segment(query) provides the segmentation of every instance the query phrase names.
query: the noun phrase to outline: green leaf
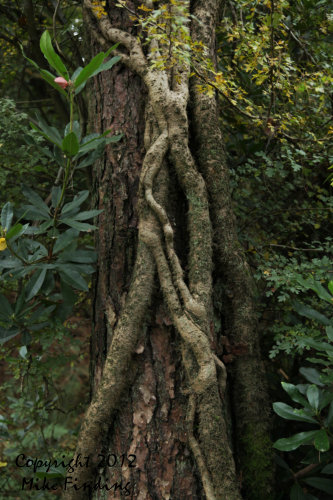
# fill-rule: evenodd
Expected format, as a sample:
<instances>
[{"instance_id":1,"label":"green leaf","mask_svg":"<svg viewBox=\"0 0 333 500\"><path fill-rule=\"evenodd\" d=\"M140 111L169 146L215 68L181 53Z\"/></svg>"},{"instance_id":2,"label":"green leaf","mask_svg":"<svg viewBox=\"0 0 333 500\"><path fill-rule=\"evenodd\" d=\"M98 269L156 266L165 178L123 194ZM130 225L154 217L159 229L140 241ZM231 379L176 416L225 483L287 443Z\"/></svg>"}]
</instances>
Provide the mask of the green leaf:
<instances>
[{"instance_id":1,"label":"green leaf","mask_svg":"<svg viewBox=\"0 0 333 500\"><path fill-rule=\"evenodd\" d=\"M315 431L308 431L299 433L292 436L288 438L283 438L276 441L273 445L273 447L281 451L291 451L296 449L300 446L308 443L312 441L318 432L317 430Z\"/></svg>"},{"instance_id":2,"label":"green leaf","mask_svg":"<svg viewBox=\"0 0 333 500\"><path fill-rule=\"evenodd\" d=\"M333 281L330 281L328 284L328 288L331 294L333 295Z\"/></svg>"},{"instance_id":3,"label":"green leaf","mask_svg":"<svg viewBox=\"0 0 333 500\"><path fill-rule=\"evenodd\" d=\"M26 287L26 300L28 301L32 299L39 291L43 284L46 274L47 269L45 268L44 268L40 270L36 270L34 274L28 283Z\"/></svg>"},{"instance_id":4,"label":"green leaf","mask_svg":"<svg viewBox=\"0 0 333 500\"><path fill-rule=\"evenodd\" d=\"M326 334L329 340L333 342L333 326L326 326L325 330L326 332Z\"/></svg>"},{"instance_id":5,"label":"green leaf","mask_svg":"<svg viewBox=\"0 0 333 500\"><path fill-rule=\"evenodd\" d=\"M105 143L100 143L90 154L75 168L78 169L84 168L91 165L103 154L105 147Z\"/></svg>"},{"instance_id":6,"label":"green leaf","mask_svg":"<svg viewBox=\"0 0 333 500\"><path fill-rule=\"evenodd\" d=\"M94 251L81 250L77 250L74 252L70 252L72 251L62 253L59 257L59 261L69 262L80 263L86 263L88 264L96 262L97 256L96 252Z\"/></svg>"},{"instance_id":7,"label":"green leaf","mask_svg":"<svg viewBox=\"0 0 333 500\"><path fill-rule=\"evenodd\" d=\"M93 225L85 223L80 222L73 219L65 218L60 220L62 221L61 222L80 231L90 231L96 229L97 229L97 227Z\"/></svg>"},{"instance_id":8,"label":"green leaf","mask_svg":"<svg viewBox=\"0 0 333 500\"><path fill-rule=\"evenodd\" d=\"M70 133L66 135L62 142L62 146L61 147L64 152L70 157L74 156L78 153L79 149L79 144L78 139L75 133L76 132L70 132Z\"/></svg>"},{"instance_id":9,"label":"green leaf","mask_svg":"<svg viewBox=\"0 0 333 500\"><path fill-rule=\"evenodd\" d=\"M7 330L3 328L0 325L0 343L4 343L17 335L20 331L19 329L13 329Z\"/></svg>"},{"instance_id":10,"label":"green leaf","mask_svg":"<svg viewBox=\"0 0 333 500\"><path fill-rule=\"evenodd\" d=\"M300 303L296 302L294 302L294 307L297 313L303 316L318 322L325 325L329 325L330 323L329 319L325 316L312 308Z\"/></svg>"},{"instance_id":11,"label":"green leaf","mask_svg":"<svg viewBox=\"0 0 333 500\"><path fill-rule=\"evenodd\" d=\"M79 122L76 119L74 122L73 120L72 130L76 135L78 139L79 141L81 136L81 131ZM70 133L70 121L66 126L64 132L64 136L65 136Z\"/></svg>"},{"instance_id":12,"label":"green leaf","mask_svg":"<svg viewBox=\"0 0 333 500\"><path fill-rule=\"evenodd\" d=\"M307 495L303 492L303 490L299 484L298 483L294 483L290 491L290 500L305 500L307 499Z\"/></svg>"},{"instance_id":13,"label":"green leaf","mask_svg":"<svg viewBox=\"0 0 333 500\"><path fill-rule=\"evenodd\" d=\"M86 82L101 65L103 62L105 58L105 54L106 53L102 52L98 54L81 70L74 82L75 86L75 88L77 88L82 84Z\"/></svg>"},{"instance_id":14,"label":"green leaf","mask_svg":"<svg viewBox=\"0 0 333 500\"><path fill-rule=\"evenodd\" d=\"M52 67L62 76L67 80L69 80L68 72L64 64L61 59L54 50L49 32L45 31L42 36L40 42L40 46L41 50L51 67Z\"/></svg>"},{"instance_id":15,"label":"green leaf","mask_svg":"<svg viewBox=\"0 0 333 500\"><path fill-rule=\"evenodd\" d=\"M95 76L101 72L104 71L106 71L112 68L121 58L121 56L115 56L105 63L104 63L90 76ZM107 55L104 56L107 57Z\"/></svg>"},{"instance_id":16,"label":"green leaf","mask_svg":"<svg viewBox=\"0 0 333 500\"><path fill-rule=\"evenodd\" d=\"M325 430L321 429L322 430L317 431L317 435L315 437L314 441L314 445L317 450L321 452L325 452L329 450L330 449L330 445L328 436Z\"/></svg>"},{"instance_id":17,"label":"green leaf","mask_svg":"<svg viewBox=\"0 0 333 500\"><path fill-rule=\"evenodd\" d=\"M49 217L49 208L38 194L30 188L24 185L23 184L21 189L24 196L29 200L31 204L38 208L39 212L43 215Z\"/></svg>"},{"instance_id":18,"label":"green leaf","mask_svg":"<svg viewBox=\"0 0 333 500\"><path fill-rule=\"evenodd\" d=\"M320 380L320 374L316 369L312 368L301 367L299 371L308 381L315 384L320 387L324 387L324 385Z\"/></svg>"},{"instance_id":19,"label":"green leaf","mask_svg":"<svg viewBox=\"0 0 333 500\"><path fill-rule=\"evenodd\" d=\"M53 186L51 191L52 201L52 205L55 209L57 207L61 197L61 194L62 190L61 186Z\"/></svg>"},{"instance_id":20,"label":"green leaf","mask_svg":"<svg viewBox=\"0 0 333 500\"><path fill-rule=\"evenodd\" d=\"M55 244L53 248L53 253L55 254L59 252L75 241L76 241L79 234L79 231L76 230L72 228L67 230L58 237Z\"/></svg>"},{"instance_id":21,"label":"green leaf","mask_svg":"<svg viewBox=\"0 0 333 500\"><path fill-rule=\"evenodd\" d=\"M50 127L46 124L44 124L44 122L42 127L40 121L39 124L40 128L35 125L34 123L30 122L30 126L40 134L42 135L49 141L61 148L61 137L58 135L59 133L55 127Z\"/></svg>"},{"instance_id":22,"label":"green leaf","mask_svg":"<svg viewBox=\"0 0 333 500\"><path fill-rule=\"evenodd\" d=\"M56 76L49 72L49 71L42 69L39 68L39 70L43 79L54 88L64 96L67 97L67 92L54 81L56 77Z\"/></svg>"},{"instance_id":23,"label":"green leaf","mask_svg":"<svg viewBox=\"0 0 333 500\"><path fill-rule=\"evenodd\" d=\"M333 474L333 462L331 463L326 465L321 471L321 473L326 474Z\"/></svg>"},{"instance_id":24,"label":"green leaf","mask_svg":"<svg viewBox=\"0 0 333 500\"><path fill-rule=\"evenodd\" d=\"M22 224L18 223L11 227L11 229L7 232L6 237L6 239L9 240L13 238L21 233L24 226ZM27 226L28 226L28 224L24 225Z\"/></svg>"},{"instance_id":25,"label":"green leaf","mask_svg":"<svg viewBox=\"0 0 333 500\"><path fill-rule=\"evenodd\" d=\"M309 407L309 405L306 399L307 398L304 398L295 385L283 382L281 382L281 384L283 388L288 394L293 401L301 404L306 407Z\"/></svg>"},{"instance_id":26,"label":"green leaf","mask_svg":"<svg viewBox=\"0 0 333 500\"><path fill-rule=\"evenodd\" d=\"M318 388L316 385L310 385L307 390L307 398L311 407L317 411L319 407L319 403L320 395Z\"/></svg>"},{"instance_id":27,"label":"green leaf","mask_svg":"<svg viewBox=\"0 0 333 500\"><path fill-rule=\"evenodd\" d=\"M273 403L273 408L276 413L283 418L290 420L293 420L306 422L318 424L318 422L313 418L305 413L304 410L297 410L284 403L280 402L277 402Z\"/></svg>"},{"instance_id":28,"label":"green leaf","mask_svg":"<svg viewBox=\"0 0 333 500\"><path fill-rule=\"evenodd\" d=\"M61 269L61 278L68 284L74 288L80 290L84 291L88 291L89 290L87 284L84 279L78 272L73 270L69 271Z\"/></svg>"},{"instance_id":29,"label":"green leaf","mask_svg":"<svg viewBox=\"0 0 333 500\"><path fill-rule=\"evenodd\" d=\"M328 414L325 420L325 423L327 427L329 427L333 425L333 402L331 402L329 409Z\"/></svg>"},{"instance_id":30,"label":"green leaf","mask_svg":"<svg viewBox=\"0 0 333 500\"><path fill-rule=\"evenodd\" d=\"M73 217L76 220L86 220L95 217L100 214L104 210L96 210L98 209L94 210L84 211L79 213Z\"/></svg>"},{"instance_id":31,"label":"green leaf","mask_svg":"<svg viewBox=\"0 0 333 500\"><path fill-rule=\"evenodd\" d=\"M313 477L309 478L303 479L304 482L309 485L316 488L321 491L323 491L329 494L333 494L333 482L332 480L320 477Z\"/></svg>"},{"instance_id":32,"label":"green leaf","mask_svg":"<svg viewBox=\"0 0 333 500\"><path fill-rule=\"evenodd\" d=\"M1 212L1 225L4 230L8 231L9 227L10 228L13 217L13 213L12 204L8 201L4 206Z\"/></svg>"},{"instance_id":33,"label":"green leaf","mask_svg":"<svg viewBox=\"0 0 333 500\"><path fill-rule=\"evenodd\" d=\"M78 209L79 206L86 200L89 195L89 190L79 192L74 198L73 201L68 203L64 205L61 212L61 216L68 216L73 210Z\"/></svg>"},{"instance_id":34,"label":"green leaf","mask_svg":"<svg viewBox=\"0 0 333 500\"><path fill-rule=\"evenodd\" d=\"M4 295L0 295L0 319L7 321L8 321L13 312L12 308L8 300Z\"/></svg>"},{"instance_id":35,"label":"green leaf","mask_svg":"<svg viewBox=\"0 0 333 500\"><path fill-rule=\"evenodd\" d=\"M332 303L332 298L331 296L319 281L312 279L305 280L301 278L298 278L298 282L306 288L311 289L318 295L318 297L330 303Z\"/></svg>"}]
</instances>

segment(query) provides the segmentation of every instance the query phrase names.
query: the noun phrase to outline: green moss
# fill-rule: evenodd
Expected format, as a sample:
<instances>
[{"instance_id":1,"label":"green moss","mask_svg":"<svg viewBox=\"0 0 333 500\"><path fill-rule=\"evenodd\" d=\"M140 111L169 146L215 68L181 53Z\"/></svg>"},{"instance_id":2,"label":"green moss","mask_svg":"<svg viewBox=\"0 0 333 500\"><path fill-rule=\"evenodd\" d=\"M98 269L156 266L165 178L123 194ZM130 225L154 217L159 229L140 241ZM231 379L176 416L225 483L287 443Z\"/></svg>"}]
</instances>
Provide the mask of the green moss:
<instances>
[{"instance_id":1,"label":"green moss","mask_svg":"<svg viewBox=\"0 0 333 500\"><path fill-rule=\"evenodd\" d=\"M246 500L265 500L268 498L274 498L272 489L274 480L274 467L272 457L272 443L267 433L259 429L254 425L248 424L244 429L243 435L241 439L243 460L242 477L245 496Z\"/></svg>"}]
</instances>

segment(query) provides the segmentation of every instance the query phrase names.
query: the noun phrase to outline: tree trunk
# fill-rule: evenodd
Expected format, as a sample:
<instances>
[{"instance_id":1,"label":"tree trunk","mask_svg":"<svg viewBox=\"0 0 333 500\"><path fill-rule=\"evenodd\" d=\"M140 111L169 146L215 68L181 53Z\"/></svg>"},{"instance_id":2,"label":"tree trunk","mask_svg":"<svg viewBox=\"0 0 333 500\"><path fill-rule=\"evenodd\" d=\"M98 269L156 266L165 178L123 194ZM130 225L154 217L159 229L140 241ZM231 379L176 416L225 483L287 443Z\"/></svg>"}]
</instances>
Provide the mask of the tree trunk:
<instances>
[{"instance_id":1,"label":"tree trunk","mask_svg":"<svg viewBox=\"0 0 333 500\"><path fill-rule=\"evenodd\" d=\"M148 55L164 49L155 40L142 47L127 10L109 6L107 15L101 15L90 0L84 0L85 24L92 55L118 41L124 58L111 74L103 73L96 79L90 93L90 112L96 131L110 129L124 133L123 141L108 151L93 173L96 205L104 210L100 217L97 246L99 257L95 286L94 331L92 338L92 399L80 432L76 456L89 457L89 467L75 467L64 494L65 499L101 498L95 491L110 489L104 498L113 498L114 491L134 499L266 499L271 493L272 472L268 434L266 393L255 322L251 276L237 238L215 99L199 93L194 82L190 93L189 68L185 59L163 69L151 69ZM199 21L192 21L192 38L203 42L213 54L219 1L197 1L188 6ZM222 279L228 292L229 303L222 311L216 300ZM222 356L225 343L233 348L235 360L226 369ZM222 314L226 318L227 332L215 327ZM139 4L127 2L127 7L134 11ZM170 6L171 15L177 15L177 6ZM217 249L213 253L213 234Z\"/></svg>"}]
</instances>

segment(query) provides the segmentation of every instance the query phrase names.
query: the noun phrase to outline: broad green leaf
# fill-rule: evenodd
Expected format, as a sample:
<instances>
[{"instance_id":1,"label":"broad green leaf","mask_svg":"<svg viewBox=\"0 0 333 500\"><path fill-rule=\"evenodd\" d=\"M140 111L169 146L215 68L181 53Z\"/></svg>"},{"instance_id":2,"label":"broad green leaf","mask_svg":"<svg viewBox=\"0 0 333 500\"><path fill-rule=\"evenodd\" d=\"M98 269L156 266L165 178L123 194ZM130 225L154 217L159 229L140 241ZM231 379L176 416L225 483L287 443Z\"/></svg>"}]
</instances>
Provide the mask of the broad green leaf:
<instances>
[{"instance_id":1,"label":"broad green leaf","mask_svg":"<svg viewBox=\"0 0 333 500\"><path fill-rule=\"evenodd\" d=\"M332 298L331 296L323 286L320 282L313 279L307 279L307 280L300 278L298 278L298 282L306 288L312 289L318 296L320 298L330 303L332 303Z\"/></svg>"},{"instance_id":2,"label":"broad green leaf","mask_svg":"<svg viewBox=\"0 0 333 500\"><path fill-rule=\"evenodd\" d=\"M59 255L59 261L67 262L71 262L83 264L88 264L96 262L97 256L96 252L94 251L81 250L77 250L74 252L70 252L72 251L66 252L66 251Z\"/></svg>"},{"instance_id":3,"label":"broad green leaf","mask_svg":"<svg viewBox=\"0 0 333 500\"><path fill-rule=\"evenodd\" d=\"M288 394L293 401L301 404L306 407L309 407L309 403L307 402L306 398L304 398L295 385L283 382L281 382L282 387Z\"/></svg>"},{"instance_id":4,"label":"broad green leaf","mask_svg":"<svg viewBox=\"0 0 333 500\"><path fill-rule=\"evenodd\" d=\"M75 220L86 220L95 217L100 214L104 210L99 210L95 209L97 210L93 210L85 211L81 212L74 216Z\"/></svg>"},{"instance_id":5,"label":"broad green leaf","mask_svg":"<svg viewBox=\"0 0 333 500\"><path fill-rule=\"evenodd\" d=\"M320 397L319 410L321 410L331 403L331 402L333 399L333 392L325 391L324 392L321 388L320 393ZM324 364L327 366L327 363Z\"/></svg>"},{"instance_id":6,"label":"broad green leaf","mask_svg":"<svg viewBox=\"0 0 333 500\"><path fill-rule=\"evenodd\" d=\"M101 72L106 71L112 68L121 58L121 56L115 56L105 63L104 63L90 76L95 76ZM104 56L107 57L107 55Z\"/></svg>"},{"instance_id":7,"label":"broad green leaf","mask_svg":"<svg viewBox=\"0 0 333 500\"><path fill-rule=\"evenodd\" d=\"M319 404L320 395L318 387L315 385L310 385L307 390L307 398L311 407L316 410L318 410Z\"/></svg>"},{"instance_id":8,"label":"broad green leaf","mask_svg":"<svg viewBox=\"0 0 333 500\"><path fill-rule=\"evenodd\" d=\"M61 145L62 150L66 153L66 155L71 157L76 155L78 153L79 149L79 144L78 139L75 133L76 132L70 132L70 133L66 135L62 142L62 147Z\"/></svg>"},{"instance_id":9,"label":"broad green leaf","mask_svg":"<svg viewBox=\"0 0 333 500\"><path fill-rule=\"evenodd\" d=\"M80 232L72 228L67 230L58 237L53 248L53 253L55 254L59 252L76 240Z\"/></svg>"},{"instance_id":10,"label":"broad green leaf","mask_svg":"<svg viewBox=\"0 0 333 500\"><path fill-rule=\"evenodd\" d=\"M77 88L82 84L86 82L101 65L103 62L105 58L105 54L106 53L102 52L98 54L80 71L74 82L75 86L75 88Z\"/></svg>"},{"instance_id":11,"label":"broad green leaf","mask_svg":"<svg viewBox=\"0 0 333 500\"><path fill-rule=\"evenodd\" d=\"M330 324L330 320L325 316L312 308L303 304L296 302L294 302L294 307L297 313L303 316L318 322L325 325L329 325Z\"/></svg>"},{"instance_id":12,"label":"broad green leaf","mask_svg":"<svg viewBox=\"0 0 333 500\"><path fill-rule=\"evenodd\" d=\"M6 235L6 239L9 240L18 235L20 234L23 228L23 225L19 223L16 224L10 228ZM27 224L26 226L28 226Z\"/></svg>"},{"instance_id":13,"label":"broad green leaf","mask_svg":"<svg viewBox=\"0 0 333 500\"><path fill-rule=\"evenodd\" d=\"M105 138L106 144L114 143L119 141L123 136L123 134L117 134L119 135L110 136L112 137L107 137Z\"/></svg>"},{"instance_id":14,"label":"broad green leaf","mask_svg":"<svg viewBox=\"0 0 333 500\"><path fill-rule=\"evenodd\" d=\"M329 409L328 414L325 420L325 423L327 427L333 426L333 402L331 402Z\"/></svg>"},{"instance_id":15,"label":"broad green leaf","mask_svg":"<svg viewBox=\"0 0 333 500\"><path fill-rule=\"evenodd\" d=\"M61 59L54 50L49 32L45 31L42 36L40 42L40 46L41 50L51 67L52 67L62 76L67 80L69 80L68 72L64 64Z\"/></svg>"},{"instance_id":16,"label":"broad green leaf","mask_svg":"<svg viewBox=\"0 0 333 500\"><path fill-rule=\"evenodd\" d=\"M44 268L40 270L36 270L34 274L26 286L26 300L28 301L32 299L39 291L41 287L43 284L46 274L47 269L45 268Z\"/></svg>"},{"instance_id":17,"label":"broad green leaf","mask_svg":"<svg viewBox=\"0 0 333 500\"><path fill-rule=\"evenodd\" d=\"M61 273L61 277L63 281L64 281L71 286L76 289L84 291L88 291L89 290L86 282L82 276L76 271L70 270L72 271L67 272L67 270L62 270Z\"/></svg>"},{"instance_id":18,"label":"broad green leaf","mask_svg":"<svg viewBox=\"0 0 333 500\"><path fill-rule=\"evenodd\" d=\"M333 326L326 326L325 330L326 332L326 334L329 340L333 342Z\"/></svg>"},{"instance_id":19,"label":"broad green leaf","mask_svg":"<svg viewBox=\"0 0 333 500\"><path fill-rule=\"evenodd\" d=\"M330 281L328 284L328 288L330 292L332 295L333 297L333 281Z\"/></svg>"},{"instance_id":20,"label":"broad green leaf","mask_svg":"<svg viewBox=\"0 0 333 500\"><path fill-rule=\"evenodd\" d=\"M11 227L11 223L13 218L13 210L11 202L7 202L4 206L1 212L1 225L3 229L7 231Z\"/></svg>"},{"instance_id":21,"label":"broad green leaf","mask_svg":"<svg viewBox=\"0 0 333 500\"><path fill-rule=\"evenodd\" d=\"M85 190L78 193L74 198L72 202L66 203L63 207L61 212L61 216L68 216L68 214L72 212L74 209L78 209L79 206L86 200L89 195L89 191Z\"/></svg>"},{"instance_id":22,"label":"broad green leaf","mask_svg":"<svg viewBox=\"0 0 333 500\"><path fill-rule=\"evenodd\" d=\"M72 131L75 132L76 135L78 140L80 140L81 134L81 130L79 122L76 120L74 121L73 122ZM70 121L66 126L64 132L64 137L70 133Z\"/></svg>"},{"instance_id":23,"label":"broad green leaf","mask_svg":"<svg viewBox=\"0 0 333 500\"><path fill-rule=\"evenodd\" d=\"M103 153L105 149L105 144L100 143L91 153L90 151L89 155L78 165L77 165L76 169L79 169L84 168L93 164Z\"/></svg>"},{"instance_id":24,"label":"broad green leaf","mask_svg":"<svg viewBox=\"0 0 333 500\"><path fill-rule=\"evenodd\" d=\"M315 384L320 387L324 387L324 385L320 380L320 374L316 369L312 368L301 367L299 371L308 381Z\"/></svg>"},{"instance_id":25,"label":"broad green leaf","mask_svg":"<svg viewBox=\"0 0 333 500\"><path fill-rule=\"evenodd\" d=\"M7 321L8 321L13 312L12 308L8 300L4 295L0 294L0 319Z\"/></svg>"},{"instance_id":26,"label":"broad green leaf","mask_svg":"<svg viewBox=\"0 0 333 500\"><path fill-rule=\"evenodd\" d=\"M328 436L325 430L321 428L317 433L314 440L314 445L317 450L321 452L325 452L329 450L330 449L330 445Z\"/></svg>"},{"instance_id":27,"label":"broad green leaf","mask_svg":"<svg viewBox=\"0 0 333 500\"><path fill-rule=\"evenodd\" d=\"M97 227L93 225L87 223L83 223L75 220L74 219L64 218L65 219L61 219L61 222L80 231L90 231L96 229L97 229Z\"/></svg>"},{"instance_id":28,"label":"broad green leaf","mask_svg":"<svg viewBox=\"0 0 333 500\"><path fill-rule=\"evenodd\" d=\"M105 138L99 136L85 143L82 142L80 146L79 153L79 157L100 146L103 145L105 146Z\"/></svg>"},{"instance_id":29,"label":"broad green leaf","mask_svg":"<svg viewBox=\"0 0 333 500\"><path fill-rule=\"evenodd\" d=\"M62 190L61 186L53 186L51 191L52 201L52 205L55 209L57 207L61 197L61 194Z\"/></svg>"},{"instance_id":30,"label":"broad green leaf","mask_svg":"<svg viewBox=\"0 0 333 500\"><path fill-rule=\"evenodd\" d=\"M303 491L303 490L299 484L298 483L294 483L290 491L290 500L307 500L307 496Z\"/></svg>"},{"instance_id":31,"label":"broad green leaf","mask_svg":"<svg viewBox=\"0 0 333 500\"><path fill-rule=\"evenodd\" d=\"M76 300L76 295L70 285L61 278L60 280L61 294L63 300L61 304L57 307L56 313L57 317L63 322L70 314L72 310Z\"/></svg>"},{"instance_id":32,"label":"broad green leaf","mask_svg":"<svg viewBox=\"0 0 333 500\"><path fill-rule=\"evenodd\" d=\"M50 130L55 128L53 127L49 127L48 133L47 133L42 129L36 126L34 123L30 122L30 126L40 134L42 135L49 141L61 148L61 140L59 141L58 142L57 135L54 134L54 130Z\"/></svg>"},{"instance_id":33,"label":"broad green leaf","mask_svg":"<svg viewBox=\"0 0 333 500\"><path fill-rule=\"evenodd\" d=\"M327 353L333 353L333 346L329 344L326 342L320 342L309 337L304 337L303 340L306 344L307 345L317 350L326 352Z\"/></svg>"},{"instance_id":34,"label":"broad green leaf","mask_svg":"<svg viewBox=\"0 0 333 500\"><path fill-rule=\"evenodd\" d=\"M67 92L54 81L56 77L51 73L48 71L43 69L39 69L40 73L44 80L59 92L64 96L67 97Z\"/></svg>"},{"instance_id":35,"label":"broad green leaf","mask_svg":"<svg viewBox=\"0 0 333 500\"><path fill-rule=\"evenodd\" d=\"M276 413L283 418L290 420L302 421L317 424L318 422L313 418L305 413L304 410L297 410L286 404L281 402L276 402L274 403L273 404L273 408Z\"/></svg>"},{"instance_id":36,"label":"broad green leaf","mask_svg":"<svg viewBox=\"0 0 333 500\"><path fill-rule=\"evenodd\" d=\"M14 337L20 332L19 329L13 329L7 330L3 328L0 325L0 343L4 343Z\"/></svg>"},{"instance_id":37,"label":"broad green leaf","mask_svg":"<svg viewBox=\"0 0 333 500\"><path fill-rule=\"evenodd\" d=\"M321 473L328 474L333 474L333 462L331 463L326 465L321 471Z\"/></svg>"},{"instance_id":38,"label":"broad green leaf","mask_svg":"<svg viewBox=\"0 0 333 500\"><path fill-rule=\"evenodd\" d=\"M333 480L328 479L320 477L310 477L312 478L307 478L303 480L305 483L309 485L318 489L318 490L323 491L329 494L333 495Z\"/></svg>"},{"instance_id":39,"label":"broad green leaf","mask_svg":"<svg viewBox=\"0 0 333 500\"><path fill-rule=\"evenodd\" d=\"M72 82L74 82L83 68L80 65L73 73L70 79L71 79Z\"/></svg>"},{"instance_id":40,"label":"broad green leaf","mask_svg":"<svg viewBox=\"0 0 333 500\"><path fill-rule=\"evenodd\" d=\"M310 443L315 437L318 431L305 431L307 432L302 432L294 435L288 438L283 438L276 441L273 445L273 447L281 451L291 451L297 449L299 446Z\"/></svg>"}]
</instances>

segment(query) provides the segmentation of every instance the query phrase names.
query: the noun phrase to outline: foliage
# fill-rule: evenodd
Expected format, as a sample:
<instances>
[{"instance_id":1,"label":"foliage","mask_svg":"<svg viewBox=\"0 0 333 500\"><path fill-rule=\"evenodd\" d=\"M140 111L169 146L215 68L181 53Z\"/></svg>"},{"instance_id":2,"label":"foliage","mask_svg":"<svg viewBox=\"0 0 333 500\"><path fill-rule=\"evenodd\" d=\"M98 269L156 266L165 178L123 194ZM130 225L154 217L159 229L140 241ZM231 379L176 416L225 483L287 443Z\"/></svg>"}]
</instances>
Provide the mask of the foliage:
<instances>
[{"instance_id":1,"label":"foliage","mask_svg":"<svg viewBox=\"0 0 333 500\"><path fill-rule=\"evenodd\" d=\"M306 429L287 438L280 438L273 444L276 449L286 452L294 451L300 447L312 445L319 455L312 454L312 467L300 471L295 475L287 464L280 457L278 463L289 472L288 479L295 478L296 480L290 492L290 498L293 499L297 493L297 498L304 499L309 498L303 491L302 486L314 488L327 493L333 493L333 481L324 476L333 472L333 456L331 447L333 426L333 394L331 390L333 379L333 317L329 318L310 307L305 307L297 302L295 309L298 314L309 319L316 324L322 325L316 339L312 335L298 338L298 347L304 350L306 354L306 361L313 364L320 369L309 366L300 367L300 374L307 380L306 384L294 384L282 382L282 387L294 403L298 404L301 408L295 408L283 402L277 402L273 404L274 411L285 420L302 422ZM319 282L312 279L303 282L304 286L315 291L320 300L330 304L331 309L333 302L333 281L328 284L329 291ZM313 430L308 430L309 423ZM299 463L304 463L304 460L299 459ZM325 474L319 477L318 474Z\"/></svg>"},{"instance_id":2,"label":"foliage","mask_svg":"<svg viewBox=\"0 0 333 500\"><path fill-rule=\"evenodd\" d=\"M90 233L97 227L89 222L102 211L83 209L89 195L89 190L81 190L73 196L68 193L75 174L79 169L92 165L103 152L106 145L120 141L121 135L108 137L110 130L101 135L95 133L82 136L80 123L75 118L75 98L84 88L88 79L113 66L121 58L117 56L105 61L115 46L97 55L84 67L77 68L70 78L66 66L53 47L49 33L45 31L41 37L40 48L48 63L62 78L57 77L28 59L35 68L68 102L70 120L62 132L49 124L38 113L35 121L30 123L32 130L28 130L25 116L16 112L13 101L3 100L3 109L9 111L2 121L9 124L4 133L10 142L5 146L14 150L13 141L23 138L28 146L22 146L22 160L13 167L22 177L34 169L40 173L40 162L49 173L45 188L49 187L53 167L53 184L50 195L45 201L37 191L26 185L21 185L20 192L26 200L19 206L8 200L2 207L0 219L0 343L5 344L1 349L1 357L7 360L7 367L15 379L4 382L3 391L7 403L2 403L1 431L5 440L1 453L11 464L19 453L56 458L69 453L74 444L73 420L78 408L70 407L61 395L60 381L68 375L68 367L83 354L79 344L73 337L66 323L80 294L88 291L87 279L93 273L96 254L92 247L82 247L80 232ZM2 491L16 490L25 472L6 467ZM77 375L69 381L69 389L78 389ZM8 154L5 165L15 161ZM15 199L17 190L7 191ZM31 153L34 148L37 152L35 159ZM54 478L52 470L45 475ZM21 384L21 391L16 387L19 380ZM63 411L67 418L60 418ZM8 464L2 459L2 467ZM14 117L15 123L9 123Z\"/></svg>"}]
</instances>

